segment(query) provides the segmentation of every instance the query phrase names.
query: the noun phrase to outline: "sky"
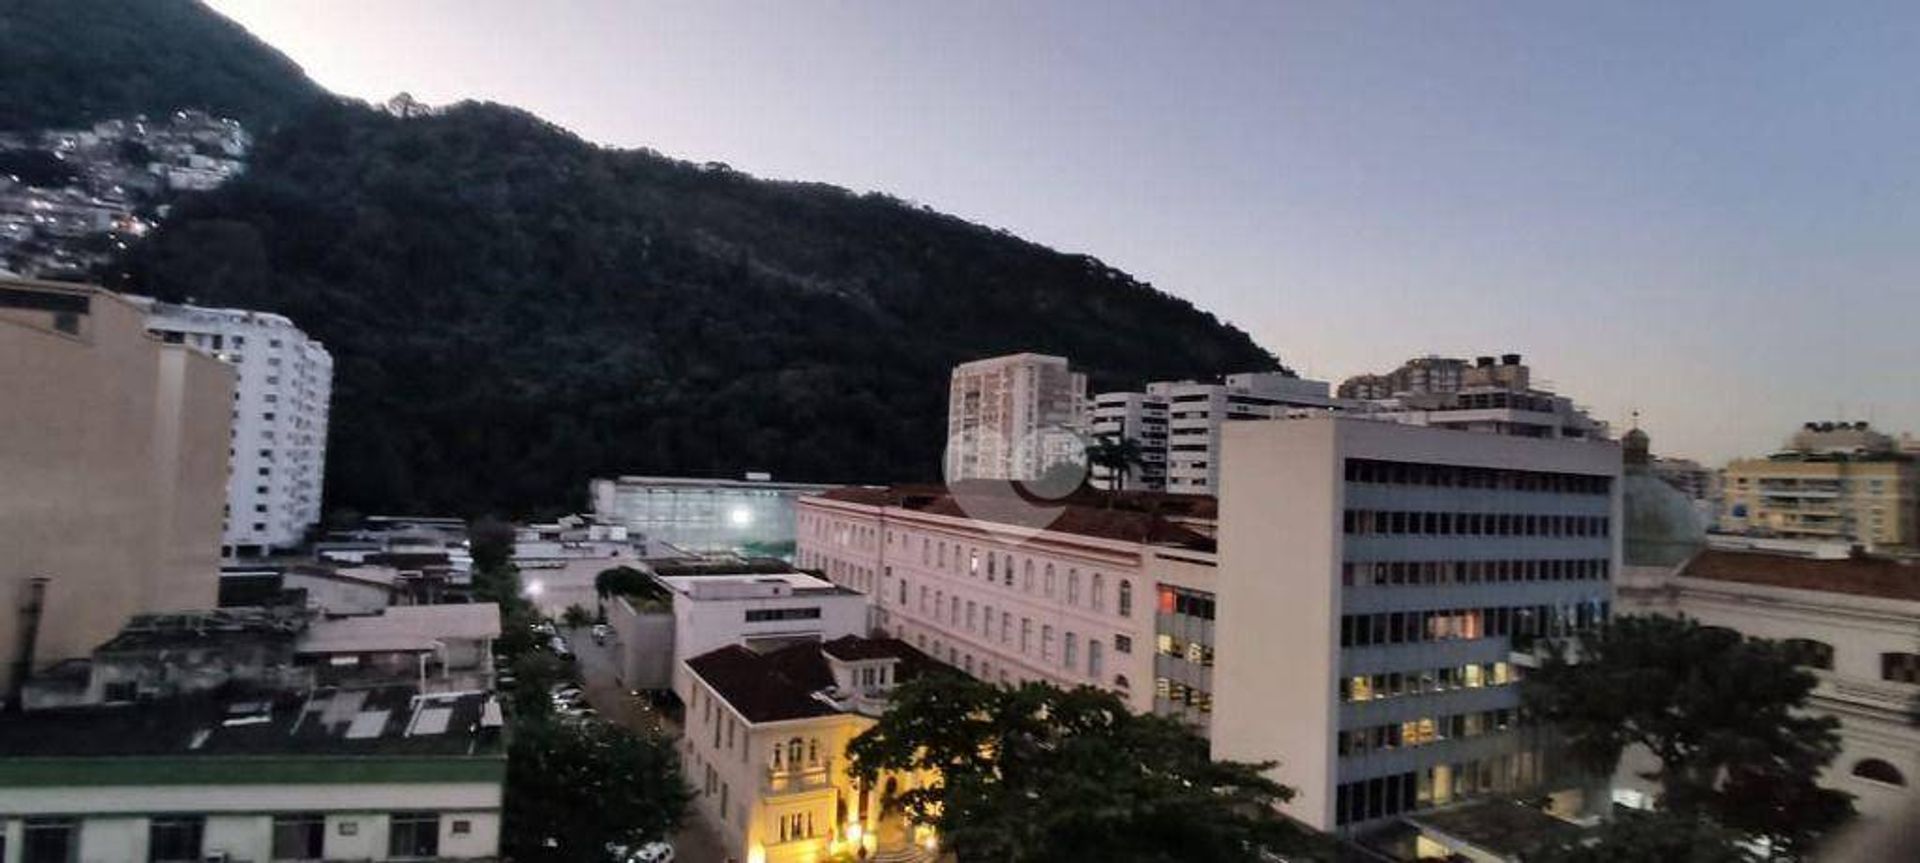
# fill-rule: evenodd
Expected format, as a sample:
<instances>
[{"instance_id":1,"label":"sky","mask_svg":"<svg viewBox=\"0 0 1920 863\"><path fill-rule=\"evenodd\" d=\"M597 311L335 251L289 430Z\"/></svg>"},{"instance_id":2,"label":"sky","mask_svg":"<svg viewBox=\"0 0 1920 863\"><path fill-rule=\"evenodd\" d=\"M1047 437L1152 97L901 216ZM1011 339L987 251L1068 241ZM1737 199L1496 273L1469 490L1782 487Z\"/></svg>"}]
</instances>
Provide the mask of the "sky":
<instances>
[{"instance_id":1,"label":"sky","mask_svg":"<svg viewBox=\"0 0 1920 863\"><path fill-rule=\"evenodd\" d=\"M1920 50L1920 6L1909 2L1540 3L1166 2L524 2L520 0L209 0L337 93L380 101L403 90L432 105L476 98L521 106L598 143L726 164L755 175L885 191L1070 252L1092 254L1236 324L1304 375L1335 381L1422 355L1525 354L1537 377L1622 429L1636 410L1657 452L1714 462L1773 449L1804 420L1849 419L1920 434Z\"/></svg>"}]
</instances>

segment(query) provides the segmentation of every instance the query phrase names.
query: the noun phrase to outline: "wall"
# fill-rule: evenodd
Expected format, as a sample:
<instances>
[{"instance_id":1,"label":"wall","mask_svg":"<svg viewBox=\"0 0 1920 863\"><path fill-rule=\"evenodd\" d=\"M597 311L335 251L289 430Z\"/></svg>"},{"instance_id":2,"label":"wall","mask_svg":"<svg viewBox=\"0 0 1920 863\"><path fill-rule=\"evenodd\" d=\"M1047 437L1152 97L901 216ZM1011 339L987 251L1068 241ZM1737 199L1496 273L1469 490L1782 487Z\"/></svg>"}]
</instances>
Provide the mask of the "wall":
<instances>
[{"instance_id":1,"label":"wall","mask_svg":"<svg viewBox=\"0 0 1920 863\"><path fill-rule=\"evenodd\" d=\"M0 440L0 587L0 685L7 683L18 640L18 605L28 578L50 577L36 663L40 668L57 660L82 656L116 632L130 614L142 611L213 607L216 599L232 372L216 360L148 337L140 311L109 292L7 281L0 287L84 295L91 303L77 336L57 332L20 314L0 315Z\"/></svg>"},{"instance_id":2,"label":"wall","mask_svg":"<svg viewBox=\"0 0 1920 863\"><path fill-rule=\"evenodd\" d=\"M618 597L607 603L608 624L613 631L617 660L616 671L622 688L633 690L664 690L671 687L676 659L674 655L674 616L665 610L640 613L626 597Z\"/></svg>"},{"instance_id":3,"label":"wall","mask_svg":"<svg viewBox=\"0 0 1920 863\"><path fill-rule=\"evenodd\" d=\"M822 591L774 598L695 600L677 593L673 599L674 629L674 689L683 701L688 697L684 661L726 646L760 638L811 637L827 640L847 635L866 636L868 599L860 594ZM748 610L804 607L817 606L822 610L820 618L747 622L744 616ZM706 576L702 578L725 579L729 576Z\"/></svg>"}]
</instances>

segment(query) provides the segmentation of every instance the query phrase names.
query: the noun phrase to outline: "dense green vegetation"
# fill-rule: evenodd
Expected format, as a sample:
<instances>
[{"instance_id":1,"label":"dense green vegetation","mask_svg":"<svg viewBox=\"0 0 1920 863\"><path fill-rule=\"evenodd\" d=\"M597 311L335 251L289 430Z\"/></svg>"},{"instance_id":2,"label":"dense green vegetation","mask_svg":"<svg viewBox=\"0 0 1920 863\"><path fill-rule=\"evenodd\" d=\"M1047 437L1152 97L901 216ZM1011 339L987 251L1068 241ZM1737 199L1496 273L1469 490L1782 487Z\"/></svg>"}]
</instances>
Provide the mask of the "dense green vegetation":
<instances>
[{"instance_id":1,"label":"dense green vegetation","mask_svg":"<svg viewBox=\"0 0 1920 863\"><path fill-rule=\"evenodd\" d=\"M523 512L531 507L579 505L587 478L619 472L725 476L765 469L785 478L830 481L914 480L936 477L944 438L946 382L953 363L995 353L1031 349L1067 355L1108 386L1277 365L1244 334L1087 256L1067 255L887 197L810 184L772 182L642 152L599 149L518 110L470 103L431 117L402 119L351 104L315 105L261 142L249 173L217 191L182 201L171 220L131 258L125 285L140 292L285 313L327 344L337 360L327 501L367 511Z\"/></svg>"},{"instance_id":2,"label":"dense green vegetation","mask_svg":"<svg viewBox=\"0 0 1920 863\"><path fill-rule=\"evenodd\" d=\"M157 115L192 107L241 120L252 129L268 126L295 109L324 95L290 60L194 0L8 0L0 5L0 129L65 128L103 118L140 114Z\"/></svg>"},{"instance_id":3,"label":"dense green vegetation","mask_svg":"<svg viewBox=\"0 0 1920 863\"><path fill-rule=\"evenodd\" d=\"M1117 863L1172 863L1176 861L1258 861L1276 852L1297 860L1322 859L1332 844L1276 814L1273 807L1294 793L1262 775L1271 765L1211 760L1206 740L1173 718L1133 713L1114 693L1087 687L1066 690L1039 682L1005 689L955 672L924 675L895 689L889 711L847 746L853 774L876 788L885 773L939 777L929 786L907 790L879 805L889 810L897 807L911 823L934 826L945 849L961 861L1113 861Z\"/></svg>"},{"instance_id":4,"label":"dense green vegetation","mask_svg":"<svg viewBox=\"0 0 1920 863\"><path fill-rule=\"evenodd\" d=\"M244 120L260 138L248 173L214 192L180 199L166 224L102 278L125 290L284 313L329 346L336 364L326 498L329 506L368 512L524 513L581 506L586 479L615 472L730 476L763 469L792 480L887 481L935 478L944 441L945 387L953 363L996 353L1031 350L1068 355L1102 387L1277 367L1277 360L1239 331L1090 257L1062 253L883 195L859 195L821 184L767 182L721 167L596 147L517 109L473 103L409 120L325 96L289 60L191 0L28 0L0 5L0 128L68 125L104 117L198 107Z\"/></svg>"},{"instance_id":5,"label":"dense green vegetation","mask_svg":"<svg viewBox=\"0 0 1920 863\"><path fill-rule=\"evenodd\" d=\"M1658 808L1679 817L1704 820L1766 843L1774 860L1803 859L1816 842L1852 814L1851 795L1817 786L1816 778L1839 751L1838 719L1806 710L1818 679L1799 664L1802 656L1785 643L1753 638L1687 618L1624 615L1581 642L1576 658L1554 655L1526 681L1523 691L1530 711L1565 734L1568 752L1597 775L1613 775L1628 747L1641 746L1657 760L1658 768L1642 777L1659 784ZM1612 839L1623 842L1643 832L1625 828Z\"/></svg>"}]
</instances>

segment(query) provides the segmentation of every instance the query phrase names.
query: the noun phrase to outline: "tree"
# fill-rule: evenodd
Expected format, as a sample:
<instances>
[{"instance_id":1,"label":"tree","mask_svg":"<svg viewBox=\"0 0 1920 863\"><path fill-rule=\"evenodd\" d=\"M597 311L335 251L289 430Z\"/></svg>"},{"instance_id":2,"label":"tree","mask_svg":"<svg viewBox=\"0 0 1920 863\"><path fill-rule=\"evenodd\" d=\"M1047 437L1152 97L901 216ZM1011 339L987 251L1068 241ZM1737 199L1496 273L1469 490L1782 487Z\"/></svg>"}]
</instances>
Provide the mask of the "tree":
<instances>
[{"instance_id":1,"label":"tree","mask_svg":"<svg viewBox=\"0 0 1920 863\"><path fill-rule=\"evenodd\" d=\"M961 860L1252 861L1258 848L1300 847L1310 843L1305 832L1274 812L1273 805L1291 798L1292 791L1261 775L1271 765L1212 761L1205 740L1170 718L1134 714L1113 694L1087 687L1065 690L1036 682L1005 690L958 674L932 674L910 681L894 691L892 708L847 747L855 775L871 785L887 772L939 776L932 784L903 792L897 802L911 822L935 827L945 846Z\"/></svg>"},{"instance_id":2,"label":"tree","mask_svg":"<svg viewBox=\"0 0 1920 863\"><path fill-rule=\"evenodd\" d=\"M1739 834L1705 819L1668 812L1638 812L1629 810L1621 813L1594 831L1551 842L1521 854L1522 863L1749 863L1754 858L1741 847Z\"/></svg>"},{"instance_id":3,"label":"tree","mask_svg":"<svg viewBox=\"0 0 1920 863\"><path fill-rule=\"evenodd\" d=\"M490 515L472 520L468 526L469 551L475 568L478 572L489 574L498 573L509 565L512 555L515 534L511 524Z\"/></svg>"},{"instance_id":4,"label":"tree","mask_svg":"<svg viewBox=\"0 0 1920 863\"><path fill-rule=\"evenodd\" d=\"M1104 434L1098 436L1093 444L1087 447L1086 454L1089 465L1107 470L1107 505L1111 507L1116 493L1135 470L1144 466L1144 452L1137 441L1114 434Z\"/></svg>"},{"instance_id":5,"label":"tree","mask_svg":"<svg viewBox=\"0 0 1920 863\"><path fill-rule=\"evenodd\" d=\"M1627 746L1642 745L1659 761L1659 768L1644 777L1660 784L1659 806L1685 816L1705 816L1750 835L1768 838L1777 852L1793 857L1852 812L1846 794L1816 787L1814 779L1839 751L1836 718L1807 714L1807 699L1818 680L1794 663L1794 654L1778 642L1745 638L1732 630L1702 626L1692 619L1657 616L1624 616L1582 641L1577 658L1554 654L1526 682L1523 693L1535 715L1560 727L1572 755L1597 774L1612 774Z\"/></svg>"},{"instance_id":6,"label":"tree","mask_svg":"<svg viewBox=\"0 0 1920 863\"><path fill-rule=\"evenodd\" d=\"M509 753L502 845L507 858L527 863L603 863L609 859L605 848L610 842L631 846L661 839L680 825L689 798L672 745L665 738L638 735L617 725L596 721L574 723L537 720L518 725Z\"/></svg>"},{"instance_id":7,"label":"tree","mask_svg":"<svg viewBox=\"0 0 1920 863\"><path fill-rule=\"evenodd\" d=\"M603 601L615 595L624 595L645 591L651 583L648 577L639 570L624 565L603 570L596 575L594 584L597 596Z\"/></svg>"},{"instance_id":8,"label":"tree","mask_svg":"<svg viewBox=\"0 0 1920 863\"><path fill-rule=\"evenodd\" d=\"M593 623L594 615L584 607L578 604L571 604L563 611L561 620L564 626L577 629L589 626Z\"/></svg>"}]
</instances>

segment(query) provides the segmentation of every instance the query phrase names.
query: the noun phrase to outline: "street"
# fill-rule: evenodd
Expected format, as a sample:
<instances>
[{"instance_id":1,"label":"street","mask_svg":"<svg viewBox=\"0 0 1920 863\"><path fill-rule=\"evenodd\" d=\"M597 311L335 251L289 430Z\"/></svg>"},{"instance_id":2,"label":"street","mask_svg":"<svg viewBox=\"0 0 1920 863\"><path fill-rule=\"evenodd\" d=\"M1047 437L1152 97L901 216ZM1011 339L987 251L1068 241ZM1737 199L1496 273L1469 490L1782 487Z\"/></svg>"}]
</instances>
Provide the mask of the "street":
<instances>
[{"instance_id":1,"label":"street","mask_svg":"<svg viewBox=\"0 0 1920 863\"><path fill-rule=\"evenodd\" d=\"M616 685L614 645L610 636L607 645L595 644L589 629L561 627L561 631L567 638L574 652L585 696L603 719L621 724L640 733L659 733L677 741L680 731L677 725L654 708L646 699L631 695ZM676 863L729 863L723 844L715 830L690 806L682 829L670 840L676 851Z\"/></svg>"}]
</instances>

